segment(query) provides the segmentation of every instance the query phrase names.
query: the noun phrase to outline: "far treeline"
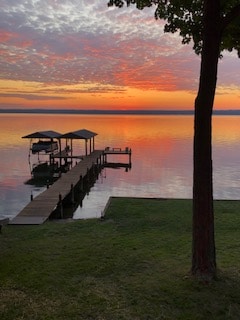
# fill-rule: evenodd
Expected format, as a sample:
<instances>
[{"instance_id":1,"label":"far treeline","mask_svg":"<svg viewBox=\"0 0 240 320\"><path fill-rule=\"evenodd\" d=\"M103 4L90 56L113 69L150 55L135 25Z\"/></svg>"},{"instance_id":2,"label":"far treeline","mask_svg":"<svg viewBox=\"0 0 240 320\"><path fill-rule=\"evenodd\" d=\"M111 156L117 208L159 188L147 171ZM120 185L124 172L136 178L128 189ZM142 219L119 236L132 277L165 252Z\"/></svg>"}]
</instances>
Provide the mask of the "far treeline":
<instances>
[{"instance_id":1,"label":"far treeline","mask_svg":"<svg viewBox=\"0 0 240 320\"><path fill-rule=\"evenodd\" d=\"M0 113L8 113L13 114L11 113L19 114L17 113L38 114L84 114L89 115L93 114L100 115L153 115L194 115L194 110L149 110L151 109L137 110L130 109L128 110L106 110L102 109L98 110L94 109L95 110L87 109L0 109ZM240 110L228 109L223 110L213 110L213 115L240 115Z\"/></svg>"}]
</instances>

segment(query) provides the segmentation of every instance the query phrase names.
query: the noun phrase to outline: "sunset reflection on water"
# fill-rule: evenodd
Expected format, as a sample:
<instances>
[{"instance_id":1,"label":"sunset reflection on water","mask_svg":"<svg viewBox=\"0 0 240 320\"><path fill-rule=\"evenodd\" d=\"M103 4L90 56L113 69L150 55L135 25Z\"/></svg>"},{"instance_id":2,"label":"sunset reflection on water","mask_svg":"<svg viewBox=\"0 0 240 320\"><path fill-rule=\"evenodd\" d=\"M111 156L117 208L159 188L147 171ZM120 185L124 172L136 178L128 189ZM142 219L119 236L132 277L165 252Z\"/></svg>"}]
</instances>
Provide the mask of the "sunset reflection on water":
<instances>
[{"instance_id":1,"label":"sunset reflection on water","mask_svg":"<svg viewBox=\"0 0 240 320\"><path fill-rule=\"evenodd\" d=\"M29 140L20 137L38 131L53 130L61 133L65 133L85 128L98 134L95 139L95 149L102 149L106 147L117 147L121 148L130 147L132 151L132 169L127 172L123 169L117 169L105 168L88 195L84 199L82 208L77 209L74 216L76 218L98 216L105 205L109 196L123 196L192 198L192 182L193 116L171 116L113 115L75 115L3 114L0 117L0 141L1 153L0 164L1 168L0 181L0 216L14 217L29 201L31 192L35 195L44 189L23 183L31 177L28 160ZM239 199L240 178L239 169L240 150L239 146L240 136L239 117L215 116L213 120L213 155L214 177L214 192L215 198ZM84 148L84 143L80 141L74 141L75 151L83 154ZM125 156L115 156L109 159L118 162L129 161Z\"/></svg>"}]
</instances>

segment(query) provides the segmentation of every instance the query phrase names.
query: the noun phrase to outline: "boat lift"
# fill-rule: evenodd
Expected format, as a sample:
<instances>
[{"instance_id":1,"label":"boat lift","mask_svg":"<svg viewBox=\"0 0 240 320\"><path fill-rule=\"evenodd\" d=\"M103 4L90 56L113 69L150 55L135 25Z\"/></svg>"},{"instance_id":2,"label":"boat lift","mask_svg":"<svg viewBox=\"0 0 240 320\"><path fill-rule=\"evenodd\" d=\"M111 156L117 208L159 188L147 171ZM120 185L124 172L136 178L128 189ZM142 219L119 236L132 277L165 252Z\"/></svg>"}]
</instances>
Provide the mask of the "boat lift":
<instances>
[{"instance_id":1,"label":"boat lift","mask_svg":"<svg viewBox=\"0 0 240 320\"><path fill-rule=\"evenodd\" d=\"M46 178L49 174L51 176L56 170L58 171L65 170L69 163L72 163L72 159L77 159L82 160L84 156L91 154L95 148L95 143L94 138L97 134L97 133L84 129L75 131L66 133L67 134L62 134L52 130L35 132L28 135L21 137L24 138L30 139L29 158L29 163L32 176L40 179L41 175ZM85 155L73 155L73 140L77 140L85 140ZM38 163L33 165L31 169L30 158L30 154L38 155ZM40 162L40 155L49 155L48 161ZM64 149L61 142L63 139L67 141ZM38 139L38 142L33 142L33 139ZM54 161L59 159L59 164ZM70 139L70 145L67 144ZM90 141L89 148L88 145L88 141Z\"/></svg>"}]
</instances>

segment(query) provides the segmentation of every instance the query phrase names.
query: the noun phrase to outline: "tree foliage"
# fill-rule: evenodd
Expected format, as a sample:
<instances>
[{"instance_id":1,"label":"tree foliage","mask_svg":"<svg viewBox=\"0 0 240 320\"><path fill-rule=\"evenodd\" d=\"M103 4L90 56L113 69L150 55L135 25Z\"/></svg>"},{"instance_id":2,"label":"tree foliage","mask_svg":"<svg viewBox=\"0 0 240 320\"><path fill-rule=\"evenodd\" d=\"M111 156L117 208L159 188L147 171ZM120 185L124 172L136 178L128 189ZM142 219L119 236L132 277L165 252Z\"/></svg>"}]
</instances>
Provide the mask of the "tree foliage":
<instances>
[{"instance_id":1,"label":"tree foliage","mask_svg":"<svg viewBox=\"0 0 240 320\"><path fill-rule=\"evenodd\" d=\"M110 0L108 5L111 6L123 7L125 5L129 6L135 4L137 9L143 10L146 7L156 6L155 15L155 19L162 19L166 21L164 31L173 33L178 32L182 38L182 43L187 44L193 41L193 48L196 53L200 54L202 49L203 33L203 0L156 0ZM220 51L227 50L231 51L236 49L240 58L240 0L220 0L220 15L221 41L221 46Z\"/></svg>"}]
</instances>

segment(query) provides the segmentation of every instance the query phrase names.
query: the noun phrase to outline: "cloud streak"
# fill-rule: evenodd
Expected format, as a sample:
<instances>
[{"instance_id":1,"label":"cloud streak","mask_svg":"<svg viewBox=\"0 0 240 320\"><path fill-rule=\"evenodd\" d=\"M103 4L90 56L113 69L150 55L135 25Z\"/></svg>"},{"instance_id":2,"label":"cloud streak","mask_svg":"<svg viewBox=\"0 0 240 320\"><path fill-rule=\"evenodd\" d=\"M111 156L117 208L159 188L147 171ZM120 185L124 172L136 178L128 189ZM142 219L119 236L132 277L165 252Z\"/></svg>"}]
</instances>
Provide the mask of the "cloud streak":
<instances>
[{"instance_id":1,"label":"cloud streak","mask_svg":"<svg viewBox=\"0 0 240 320\"><path fill-rule=\"evenodd\" d=\"M28 94L12 93L13 94L7 93L6 94L2 93L1 92L0 97L4 97L19 98L27 100L62 100L66 99L66 97L56 96L45 96L33 94Z\"/></svg>"}]
</instances>

